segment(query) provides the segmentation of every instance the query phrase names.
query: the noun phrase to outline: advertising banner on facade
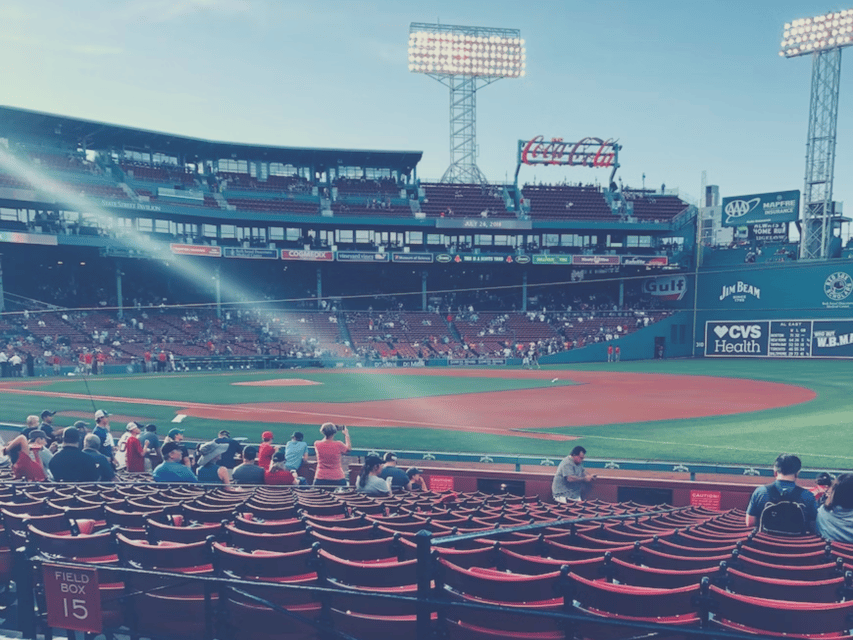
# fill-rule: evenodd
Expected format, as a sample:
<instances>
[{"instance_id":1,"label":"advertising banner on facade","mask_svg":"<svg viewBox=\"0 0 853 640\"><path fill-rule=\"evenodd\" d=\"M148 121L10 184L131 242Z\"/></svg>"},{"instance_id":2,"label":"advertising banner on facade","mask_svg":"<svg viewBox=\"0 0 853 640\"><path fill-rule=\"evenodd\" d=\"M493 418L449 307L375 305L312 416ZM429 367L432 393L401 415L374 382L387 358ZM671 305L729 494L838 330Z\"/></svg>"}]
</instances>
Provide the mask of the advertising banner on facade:
<instances>
[{"instance_id":1,"label":"advertising banner on facade","mask_svg":"<svg viewBox=\"0 0 853 640\"><path fill-rule=\"evenodd\" d=\"M270 259L275 260L279 258L279 253L278 249L260 248L227 247L223 247L223 257L228 258L253 259Z\"/></svg>"},{"instance_id":2,"label":"advertising banner on facade","mask_svg":"<svg viewBox=\"0 0 853 640\"><path fill-rule=\"evenodd\" d=\"M347 251L338 251L336 254L336 261L341 262L389 262L389 254L385 253L373 252Z\"/></svg>"},{"instance_id":3,"label":"advertising banner on facade","mask_svg":"<svg viewBox=\"0 0 853 640\"><path fill-rule=\"evenodd\" d=\"M722 226L747 226L762 223L778 223L794 221L799 217L800 190L757 194L724 198L722 202Z\"/></svg>"},{"instance_id":4,"label":"advertising banner on facade","mask_svg":"<svg viewBox=\"0 0 853 640\"><path fill-rule=\"evenodd\" d=\"M281 259L291 261L318 261L329 262L334 260L334 255L332 251L309 250L283 249L281 252Z\"/></svg>"},{"instance_id":5,"label":"advertising banner on facade","mask_svg":"<svg viewBox=\"0 0 853 640\"><path fill-rule=\"evenodd\" d=\"M811 355L817 357L832 357L853 358L853 320L817 320L813 321Z\"/></svg>"},{"instance_id":6,"label":"advertising banner on facade","mask_svg":"<svg viewBox=\"0 0 853 640\"><path fill-rule=\"evenodd\" d=\"M710 321L706 323L705 348L705 356L741 357L746 356L768 356L769 321L742 322Z\"/></svg>"},{"instance_id":7,"label":"advertising banner on facade","mask_svg":"<svg viewBox=\"0 0 853 640\"><path fill-rule=\"evenodd\" d=\"M578 266L618 266L620 263L620 256L602 255L572 255L572 264Z\"/></svg>"},{"instance_id":8,"label":"advertising banner on facade","mask_svg":"<svg viewBox=\"0 0 853 640\"><path fill-rule=\"evenodd\" d=\"M211 257L222 257L222 248L218 246L204 245L193 245L172 243L169 248L174 255L185 255Z\"/></svg>"},{"instance_id":9,"label":"advertising banner on facade","mask_svg":"<svg viewBox=\"0 0 853 640\"><path fill-rule=\"evenodd\" d=\"M420 264L432 264L434 257L432 253L392 253L392 262L397 263Z\"/></svg>"}]
</instances>

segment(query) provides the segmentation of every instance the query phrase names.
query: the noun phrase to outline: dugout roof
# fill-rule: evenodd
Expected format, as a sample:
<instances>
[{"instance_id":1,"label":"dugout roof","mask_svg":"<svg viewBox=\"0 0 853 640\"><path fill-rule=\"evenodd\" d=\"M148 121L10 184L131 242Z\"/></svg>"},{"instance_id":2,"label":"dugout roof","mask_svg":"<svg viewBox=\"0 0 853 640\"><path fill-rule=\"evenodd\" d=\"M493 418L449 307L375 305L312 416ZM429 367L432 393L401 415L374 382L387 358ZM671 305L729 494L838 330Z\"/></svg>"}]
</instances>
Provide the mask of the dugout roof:
<instances>
[{"instance_id":1,"label":"dugout roof","mask_svg":"<svg viewBox=\"0 0 853 640\"><path fill-rule=\"evenodd\" d=\"M74 145L85 145L86 149L101 150L129 148L150 150L180 157L187 161L231 158L306 166L321 170L337 166L354 166L397 170L407 173L422 159L423 151L396 151L306 148L272 146L216 141L142 129L4 106L0 106L0 133L17 137L53 138Z\"/></svg>"}]
</instances>

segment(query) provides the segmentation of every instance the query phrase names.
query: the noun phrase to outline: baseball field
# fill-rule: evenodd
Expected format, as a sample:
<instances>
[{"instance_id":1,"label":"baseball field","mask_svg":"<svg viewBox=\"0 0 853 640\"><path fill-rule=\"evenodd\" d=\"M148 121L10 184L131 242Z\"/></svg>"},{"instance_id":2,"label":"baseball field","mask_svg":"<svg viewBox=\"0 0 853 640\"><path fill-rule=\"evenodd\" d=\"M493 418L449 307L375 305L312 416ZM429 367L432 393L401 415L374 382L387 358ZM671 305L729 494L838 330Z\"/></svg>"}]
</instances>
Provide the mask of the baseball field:
<instances>
[{"instance_id":1,"label":"baseball field","mask_svg":"<svg viewBox=\"0 0 853 640\"><path fill-rule=\"evenodd\" d=\"M178 373L141 375L8 379L0 383L0 422L23 423L26 416L46 409L58 411L54 425L66 426L81 418L91 423L95 408L112 413L112 430L120 433L128 420L158 424L160 434L179 425L189 439L209 439L222 429L257 443L263 430L272 430L281 444L298 428L310 443L325 420L350 426L355 449L368 449L562 456L575 444L583 444L592 458L768 465L782 450L800 454L806 467L853 469L853 368L845 360L777 360L697 359L577 365L529 371L515 368L315 369Z\"/></svg>"}]
</instances>

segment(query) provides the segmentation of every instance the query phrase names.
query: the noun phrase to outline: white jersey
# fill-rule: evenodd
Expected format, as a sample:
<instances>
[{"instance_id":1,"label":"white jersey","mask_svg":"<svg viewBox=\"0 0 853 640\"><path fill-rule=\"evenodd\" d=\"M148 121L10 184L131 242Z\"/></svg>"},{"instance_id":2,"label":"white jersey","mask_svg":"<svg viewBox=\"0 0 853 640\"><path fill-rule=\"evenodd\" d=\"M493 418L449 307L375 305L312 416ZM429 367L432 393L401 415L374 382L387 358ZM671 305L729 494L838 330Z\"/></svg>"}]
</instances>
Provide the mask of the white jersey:
<instances>
[{"instance_id":1,"label":"white jersey","mask_svg":"<svg viewBox=\"0 0 853 640\"><path fill-rule=\"evenodd\" d=\"M134 437L130 432L125 432L121 437L118 443L118 446L113 449L118 468L126 468L126 459L127 443L129 438Z\"/></svg>"}]
</instances>

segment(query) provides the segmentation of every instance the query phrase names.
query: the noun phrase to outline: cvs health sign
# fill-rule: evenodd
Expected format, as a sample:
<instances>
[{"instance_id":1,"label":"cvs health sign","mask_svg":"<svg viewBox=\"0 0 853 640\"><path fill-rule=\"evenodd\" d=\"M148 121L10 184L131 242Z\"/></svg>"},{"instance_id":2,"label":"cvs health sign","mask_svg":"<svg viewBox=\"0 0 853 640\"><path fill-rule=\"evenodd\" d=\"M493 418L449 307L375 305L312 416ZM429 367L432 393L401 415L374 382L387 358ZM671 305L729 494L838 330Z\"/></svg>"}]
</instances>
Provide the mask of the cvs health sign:
<instances>
[{"instance_id":1,"label":"cvs health sign","mask_svg":"<svg viewBox=\"0 0 853 640\"><path fill-rule=\"evenodd\" d=\"M769 340L769 321L710 321L706 323L705 340L705 356L739 357L748 356L767 356Z\"/></svg>"}]
</instances>

